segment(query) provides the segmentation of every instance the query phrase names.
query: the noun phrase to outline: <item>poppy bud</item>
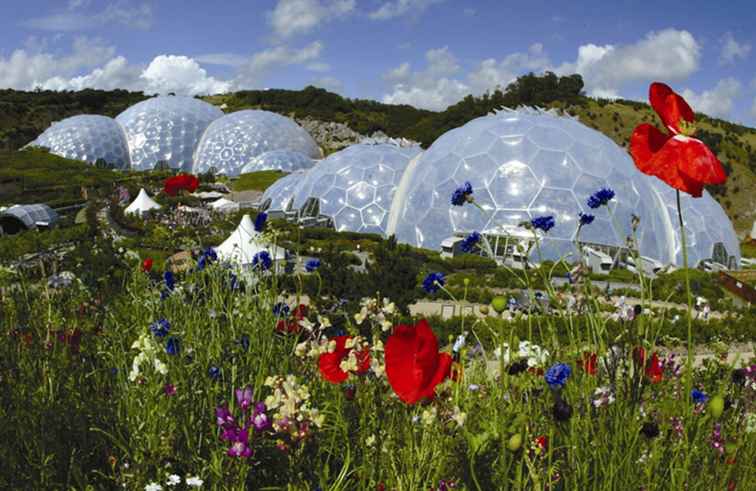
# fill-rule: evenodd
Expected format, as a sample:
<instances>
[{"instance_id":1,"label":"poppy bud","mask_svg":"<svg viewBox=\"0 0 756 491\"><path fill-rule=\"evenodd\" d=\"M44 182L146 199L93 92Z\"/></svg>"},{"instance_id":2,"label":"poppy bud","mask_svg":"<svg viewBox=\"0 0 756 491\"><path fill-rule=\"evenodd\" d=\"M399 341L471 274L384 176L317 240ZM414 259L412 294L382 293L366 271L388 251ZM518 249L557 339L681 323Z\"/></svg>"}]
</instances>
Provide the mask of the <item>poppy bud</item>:
<instances>
[{"instance_id":1,"label":"poppy bud","mask_svg":"<svg viewBox=\"0 0 756 491\"><path fill-rule=\"evenodd\" d=\"M725 403L723 397L719 395L715 395L717 396L712 397L709 403L709 407L708 408L711 415L716 419L720 418L724 410Z\"/></svg>"},{"instance_id":2,"label":"poppy bud","mask_svg":"<svg viewBox=\"0 0 756 491\"><path fill-rule=\"evenodd\" d=\"M513 451L513 452L518 450L521 446L522 442L522 435L519 433L517 433L513 435L509 438L508 445L509 450Z\"/></svg>"},{"instance_id":3,"label":"poppy bud","mask_svg":"<svg viewBox=\"0 0 756 491\"><path fill-rule=\"evenodd\" d=\"M645 436L650 439L657 437L660 433L658 424L652 421L644 423L642 427L640 432Z\"/></svg>"},{"instance_id":4,"label":"poppy bud","mask_svg":"<svg viewBox=\"0 0 756 491\"><path fill-rule=\"evenodd\" d=\"M555 403L552 409L552 413L554 417L557 421L563 422L568 420L571 416L572 410L569 404L565 401L559 398Z\"/></svg>"},{"instance_id":5,"label":"poppy bud","mask_svg":"<svg viewBox=\"0 0 756 491\"><path fill-rule=\"evenodd\" d=\"M492 299L491 303L491 307L498 313L503 312L507 307L507 299L502 296L497 296Z\"/></svg>"}]
</instances>

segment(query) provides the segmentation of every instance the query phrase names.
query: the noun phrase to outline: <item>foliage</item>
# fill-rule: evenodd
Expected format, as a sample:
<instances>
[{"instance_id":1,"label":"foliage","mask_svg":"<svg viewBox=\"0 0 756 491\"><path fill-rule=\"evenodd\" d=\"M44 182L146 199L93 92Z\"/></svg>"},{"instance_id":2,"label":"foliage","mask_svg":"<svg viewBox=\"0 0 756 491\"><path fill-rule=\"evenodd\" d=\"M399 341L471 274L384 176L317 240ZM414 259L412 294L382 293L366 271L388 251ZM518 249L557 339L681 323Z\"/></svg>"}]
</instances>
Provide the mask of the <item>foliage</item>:
<instances>
[{"instance_id":1,"label":"foliage","mask_svg":"<svg viewBox=\"0 0 756 491\"><path fill-rule=\"evenodd\" d=\"M256 190L260 191L264 191L269 187L277 180L286 175L288 173L276 170L266 170L239 175L238 179L234 180L232 185L234 191Z\"/></svg>"}]
</instances>

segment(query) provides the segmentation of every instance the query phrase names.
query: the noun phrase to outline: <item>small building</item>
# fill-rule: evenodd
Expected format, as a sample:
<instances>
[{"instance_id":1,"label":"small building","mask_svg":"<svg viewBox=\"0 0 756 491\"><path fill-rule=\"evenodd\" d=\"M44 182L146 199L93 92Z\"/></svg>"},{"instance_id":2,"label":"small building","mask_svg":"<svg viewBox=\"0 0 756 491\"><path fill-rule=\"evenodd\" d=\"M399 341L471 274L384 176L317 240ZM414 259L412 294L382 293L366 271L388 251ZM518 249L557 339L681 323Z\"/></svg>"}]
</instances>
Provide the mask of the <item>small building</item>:
<instances>
[{"instance_id":1,"label":"small building","mask_svg":"<svg viewBox=\"0 0 756 491\"><path fill-rule=\"evenodd\" d=\"M59 220L59 216L57 212L45 204L31 204L27 205L14 205L0 212L0 233L5 234L15 234L27 230L35 230L41 228L52 228Z\"/></svg>"},{"instance_id":2,"label":"small building","mask_svg":"<svg viewBox=\"0 0 756 491\"><path fill-rule=\"evenodd\" d=\"M583 259L586 266L595 274L608 275L611 270L614 263L613 259L607 254L603 252L587 246L583 246Z\"/></svg>"},{"instance_id":3,"label":"small building","mask_svg":"<svg viewBox=\"0 0 756 491\"><path fill-rule=\"evenodd\" d=\"M664 270L664 266L661 262L647 256L640 256L641 267L644 274L651 277L655 277L656 275ZM638 270L635 259L632 255L628 255L625 261L626 263L626 269L637 274Z\"/></svg>"},{"instance_id":4,"label":"small building","mask_svg":"<svg viewBox=\"0 0 756 491\"><path fill-rule=\"evenodd\" d=\"M441 252L440 256L446 259L456 257L461 255L465 252L461 250L461 245L465 238L456 236L444 239L441 244Z\"/></svg>"}]
</instances>

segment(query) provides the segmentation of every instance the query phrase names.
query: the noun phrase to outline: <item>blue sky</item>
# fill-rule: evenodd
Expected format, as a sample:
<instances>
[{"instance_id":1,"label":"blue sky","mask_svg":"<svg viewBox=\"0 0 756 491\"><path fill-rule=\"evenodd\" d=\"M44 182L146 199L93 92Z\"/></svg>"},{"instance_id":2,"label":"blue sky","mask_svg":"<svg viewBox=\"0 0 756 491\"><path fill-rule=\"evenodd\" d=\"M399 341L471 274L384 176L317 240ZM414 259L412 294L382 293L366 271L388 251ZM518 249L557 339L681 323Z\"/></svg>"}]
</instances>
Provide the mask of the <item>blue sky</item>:
<instances>
[{"instance_id":1,"label":"blue sky","mask_svg":"<svg viewBox=\"0 0 756 491\"><path fill-rule=\"evenodd\" d=\"M756 126L756 4L752 1L733 0L724 9L709 1L605 2L404 0L286 0L250 1L96 0L24 1L6 0L0 4L0 87L66 89L89 87L200 94L265 87L300 88L312 83L354 98L367 98L439 110L470 93L480 94L527 72L582 73L588 94L644 100L648 84L656 79L670 84L702 112Z\"/></svg>"}]
</instances>

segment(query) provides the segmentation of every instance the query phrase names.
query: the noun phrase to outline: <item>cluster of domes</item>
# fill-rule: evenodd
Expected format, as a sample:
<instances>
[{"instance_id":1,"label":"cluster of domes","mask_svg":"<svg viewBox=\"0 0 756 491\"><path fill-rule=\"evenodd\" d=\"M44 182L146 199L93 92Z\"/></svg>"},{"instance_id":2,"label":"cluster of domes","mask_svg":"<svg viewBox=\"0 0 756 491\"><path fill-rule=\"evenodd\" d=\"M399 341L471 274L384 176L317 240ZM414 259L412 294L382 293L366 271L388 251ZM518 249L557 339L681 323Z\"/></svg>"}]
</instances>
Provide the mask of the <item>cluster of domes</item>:
<instances>
[{"instance_id":1,"label":"cluster of domes","mask_svg":"<svg viewBox=\"0 0 756 491\"><path fill-rule=\"evenodd\" d=\"M74 116L55 123L29 145L47 147L54 154L91 163L101 159L117 169L151 170L161 161L173 168L195 173L203 173L213 169L217 172L231 176L239 175L246 167L249 171L275 169L289 172L298 168L308 168L314 164L313 159L321 156L318 146L306 131L289 118L263 110L245 110L225 115L217 107L195 98L178 96L159 96L138 103L125 110L114 119L103 116L87 115Z\"/></svg>"}]
</instances>

